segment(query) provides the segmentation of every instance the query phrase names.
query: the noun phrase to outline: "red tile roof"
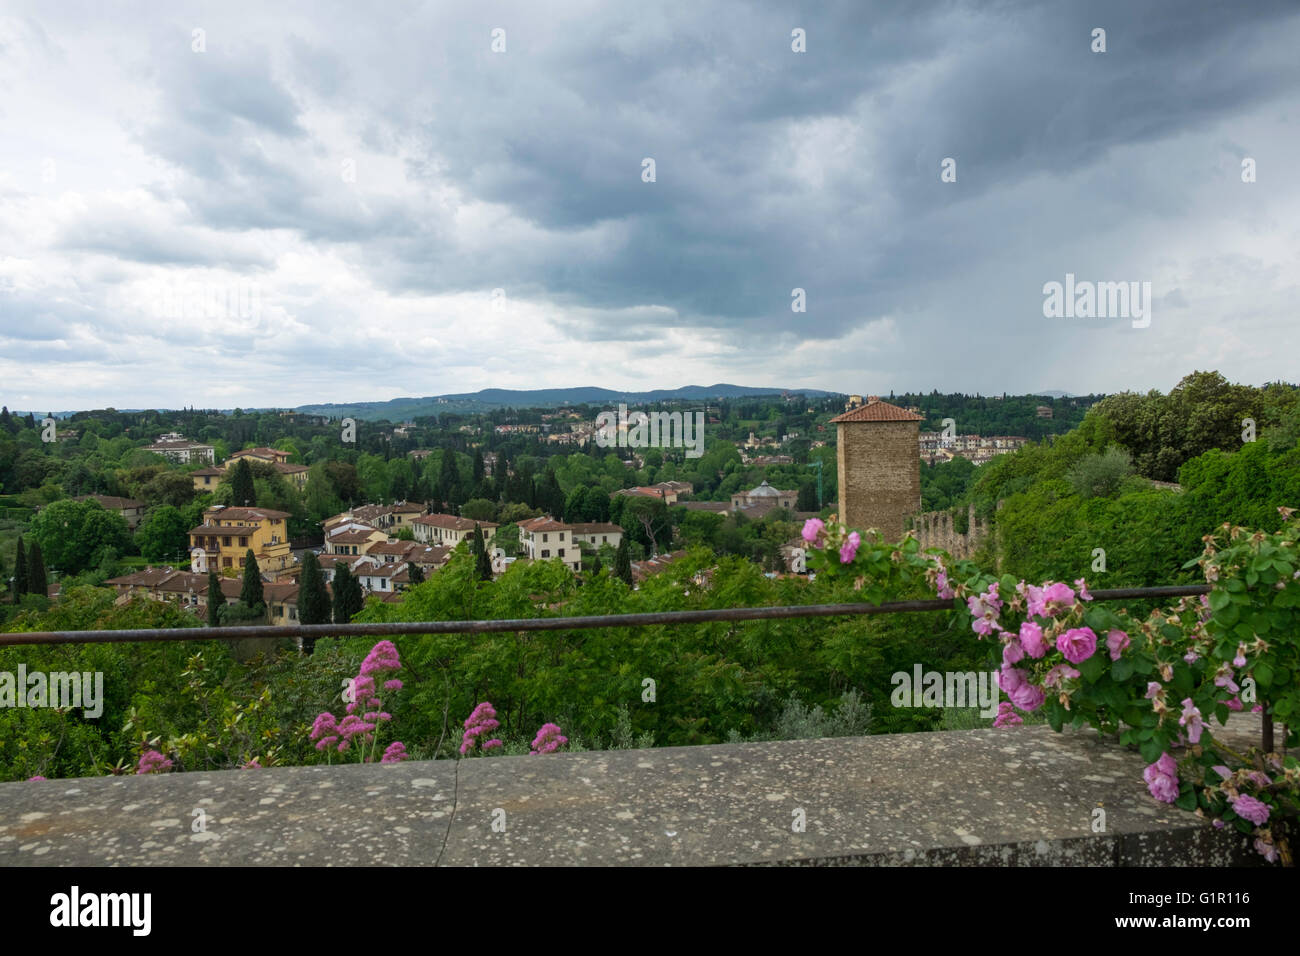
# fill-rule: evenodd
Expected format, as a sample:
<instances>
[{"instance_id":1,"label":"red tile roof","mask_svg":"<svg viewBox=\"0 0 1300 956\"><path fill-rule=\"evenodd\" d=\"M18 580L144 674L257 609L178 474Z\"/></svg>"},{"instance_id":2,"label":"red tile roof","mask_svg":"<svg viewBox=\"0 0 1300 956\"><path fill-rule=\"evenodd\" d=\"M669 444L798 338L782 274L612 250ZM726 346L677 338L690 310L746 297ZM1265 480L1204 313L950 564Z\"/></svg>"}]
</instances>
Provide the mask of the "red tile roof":
<instances>
[{"instance_id":1,"label":"red tile roof","mask_svg":"<svg viewBox=\"0 0 1300 956\"><path fill-rule=\"evenodd\" d=\"M441 528L460 531L472 531L476 524L483 530L493 529L498 527L497 523L486 521L478 521L456 516L444 514L432 514L430 515L422 515L412 519L412 523L418 523Z\"/></svg>"},{"instance_id":2,"label":"red tile roof","mask_svg":"<svg viewBox=\"0 0 1300 956\"><path fill-rule=\"evenodd\" d=\"M832 418L830 423L889 422L923 422L924 417L887 402L875 400Z\"/></svg>"}]
</instances>

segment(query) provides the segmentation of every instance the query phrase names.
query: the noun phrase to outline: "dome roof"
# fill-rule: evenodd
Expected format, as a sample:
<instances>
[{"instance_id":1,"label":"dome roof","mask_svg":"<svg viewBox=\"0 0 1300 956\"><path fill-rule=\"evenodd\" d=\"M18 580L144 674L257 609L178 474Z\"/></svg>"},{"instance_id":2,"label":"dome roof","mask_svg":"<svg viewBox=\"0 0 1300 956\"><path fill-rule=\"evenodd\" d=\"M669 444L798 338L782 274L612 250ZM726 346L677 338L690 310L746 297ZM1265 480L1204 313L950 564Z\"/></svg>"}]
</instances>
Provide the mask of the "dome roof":
<instances>
[{"instance_id":1,"label":"dome roof","mask_svg":"<svg viewBox=\"0 0 1300 956\"><path fill-rule=\"evenodd\" d=\"M752 498L757 497L778 497L781 493L771 486L764 480L760 485L750 491L748 496Z\"/></svg>"}]
</instances>

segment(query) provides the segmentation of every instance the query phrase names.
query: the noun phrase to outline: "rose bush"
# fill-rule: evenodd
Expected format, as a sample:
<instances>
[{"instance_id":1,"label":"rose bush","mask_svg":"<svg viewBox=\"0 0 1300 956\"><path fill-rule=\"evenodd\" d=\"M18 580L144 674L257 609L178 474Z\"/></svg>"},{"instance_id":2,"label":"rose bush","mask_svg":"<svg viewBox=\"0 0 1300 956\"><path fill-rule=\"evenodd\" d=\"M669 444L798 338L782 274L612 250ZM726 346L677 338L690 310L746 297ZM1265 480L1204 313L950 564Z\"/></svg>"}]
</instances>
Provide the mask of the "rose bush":
<instances>
[{"instance_id":1,"label":"rose bush","mask_svg":"<svg viewBox=\"0 0 1300 956\"><path fill-rule=\"evenodd\" d=\"M1273 718L1286 722L1300 710L1300 690L1293 679L1300 665L1300 521L1292 520L1293 509L1282 508L1285 526L1273 535L1226 525L1205 539L1205 552L1185 566L1200 565L1211 588L1207 596L1185 598L1143 617L1094 603L1085 581L1031 583L987 574L970 561L953 562L939 548L922 552L910 531L899 544L886 543L876 531L851 532L832 517L828 525L814 519L804 528L811 572L850 579L859 595L877 605L924 577L935 594L964 615L977 639L1001 642L1000 687L1010 702L1001 704L995 727L1020 723L1015 711L1042 711L1053 730L1089 725L1137 749L1149 764L1143 776L1153 797L1254 837L1254 848L1270 861L1292 862L1281 821L1300 816L1300 763L1275 751L1270 737ZM1212 720L1225 725L1231 712L1248 706L1265 715L1265 744L1239 753L1214 736ZM1286 747L1300 744L1300 733L1287 723Z\"/></svg>"}]
</instances>

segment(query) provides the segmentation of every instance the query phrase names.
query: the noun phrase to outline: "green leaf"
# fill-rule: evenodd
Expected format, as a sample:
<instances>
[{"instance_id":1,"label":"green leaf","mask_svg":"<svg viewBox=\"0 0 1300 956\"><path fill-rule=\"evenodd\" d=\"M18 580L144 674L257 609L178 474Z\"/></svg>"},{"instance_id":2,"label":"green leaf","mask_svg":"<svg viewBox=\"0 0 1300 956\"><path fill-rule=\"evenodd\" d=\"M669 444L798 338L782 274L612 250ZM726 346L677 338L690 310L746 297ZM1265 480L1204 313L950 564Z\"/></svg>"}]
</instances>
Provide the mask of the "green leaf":
<instances>
[{"instance_id":1,"label":"green leaf","mask_svg":"<svg viewBox=\"0 0 1300 956\"><path fill-rule=\"evenodd\" d=\"M1084 679L1090 683L1095 683L1104 672L1105 666L1099 655L1094 652L1094 655L1086 659L1078 665L1079 670Z\"/></svg>"},{"instance_id":2,"label":"green leaf","mask_svg":"<svg viewBox=\"0 0 1300 956\"><path fill-rule=\"evenodd\" d=\"M1114 681L1121 683L1127 680L1134 673L1134 667L1131 659L1122 656L1111 665L1111 676Z\"/></svg>"},{"instance_id":3,"label":"green leaf","mask_svg":"<svg viewBox=\"0 0 1300 956\"><path fill-rule=\"evenodd\" d=\"M1139 746L1139 750L1143 759L1149 764L1156 762L1165 750L1163 739L1158 738L1154 738L1143 742Z\"/></svg>"},{"instance_id":4,"label":"green leaf","mask_svg":"<svg viewBox=\"0 0 1300 956\"><path fill-rule=\"evenodd\" d=\"M1267 662L1261 661L1255 665L1252 673L1258 684L1266 688L1272 684L1273 676L1273 671L1271 666Z\"/></svg>"},{"instance_id":5,"label":"green leaf","mask_svg":"<svg viewBox=\"0 0 1300 956\"><path fill-rule=\"evenodd\" d=\"M1197 806L1196 792L1189 786L1180 795L1173 804L1186 811L1194 811Z\"/></svg>"}]
</instances>

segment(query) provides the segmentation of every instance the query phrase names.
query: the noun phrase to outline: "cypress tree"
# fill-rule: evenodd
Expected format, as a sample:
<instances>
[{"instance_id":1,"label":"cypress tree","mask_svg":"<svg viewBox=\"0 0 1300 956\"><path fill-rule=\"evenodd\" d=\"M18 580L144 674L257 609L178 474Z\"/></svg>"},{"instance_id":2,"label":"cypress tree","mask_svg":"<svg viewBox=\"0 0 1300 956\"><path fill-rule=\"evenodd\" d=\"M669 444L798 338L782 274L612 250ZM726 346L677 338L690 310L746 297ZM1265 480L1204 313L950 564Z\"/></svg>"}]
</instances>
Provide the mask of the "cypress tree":
<instances>
[{"instance_id":1,"label":"cypress tree","mask_svg":"<svg viewBox=\"0 0 1300 956\"><path fill-rule=\"evenodd\" d=\"M243 580L240 597L240 602L251 609L261 606L264 607L264 591L258 564L252 550L248 549L246 553Z\"/></svg>"},{"instance_id":2,"label":"cypress tree","mask_svg":"<svg viewBox=\"0 0 1300 956\"><path fill-rule=\"evenodd\" d=\"M473 538L475 542L474 550L476 557L476 575L480 581L492 581L492 570L491 559L480 526L476 523Z\"/></svg>"},{"instance_id":3,"label":"cypress tree","mask_svg":"<svg viewBox=\"0 0 1300 956\"><path fill-rule=\"evenodd\" d=\"M603 569L603 565L598 554L593 557L593 560L591 574L593 578L599 575Z\"/></svg>"},{"instance_id":4,"label":"cypress tree","mask_svg":"<svg viewBox=\"0 0 1300 956\"><path fill-rule=\"evenodd\" d=\"M303 557L298 599L298 611L299 623L304 625L329 623L331 615L330 600L316 554L308 550ZM313 652L316 638L303 636L303 649L309 655Z\"/></svg>"},{"instance_id":5,"label":"cypress tree","mask_svg":"<svg viewBox=\"0 0 1300 956\"><path fill-rule=\"evenodd\" d=\"M625 534L621 539L617 550L613 574L624 581L630 589L633 585L633 580L628 542L628 538Z\"/></svg>"},{"instance_id":6,"label":"cypress tree","mask_svg":"<svg viewBox=\"0 0 1300 956\"><path fill-rule=\"evenodd\" d=\"M476 486L483 481L485 474L485 464L481 450L476 449L473 464L473 481Z\"/></svg>"},{"instance_id":7,"label":"cypress tree","mask_svg":"<svg viewBox=\"0 0 1300 956\"><path fill-rule=\"evenodd\" d=\"M246 458L241 458L236 465L231 473L231 483L234 506L239 507L244 507L246 503L250 506L256 505L256 492L251 467Z\"/></svg>"},{"instance_id":8,"label":"cypress tree","mask_svg":"<svg viewBox=\"0 0 1300 956\"><path fill-rule=\"evenodd\" d=\"M27 585L28 593L39 594L43 596L47 596L47 576L43 561L43 556L38 542L33 541L29 553L27 569Z\"/></svg>"},{"instance_id":9,"label":"cypress tree","mask_svg":"<svg viewBox=\"0 0 1300 956\"><path fill-rule=\"evenodd\" d=\"M207 584L207 624L211 627L220 626L220 611L225 602L223 593L220 586L220 581L215 569L209 568Z\"/></svg>"},{"instance_id":10,"label":"cypress tree","mask_svg":"<svg viewBox=\"0 0 1300 956\"><path fill-rule=\"evenodd\" d=\"M408 572L409 582L411 587L424 583L425 577L423 570L413 562L408 562Z\"/></svg>"},{"instance_id":11,"label":"cypress tree","mask_svg":"<svg viewBox=\"0 0 1300 956\"><path fill-rule=\"evenodd\" d=\"M20 536L17 540L14 576L14 597L15 601L27 592L27 564L24 542Z\"/></svg>"},{"instance_id":12,"label":"cypress tree","mask_svg":"<svg viewBox=\"0 0 1300 956\"><path fill-rule=\"evenodd\" d=\"M333 581L333 623L349 623L352 617L362 609L364 600L359 580L352 575L346 561L336 565Z\"/></svg>"}]
</instances>

